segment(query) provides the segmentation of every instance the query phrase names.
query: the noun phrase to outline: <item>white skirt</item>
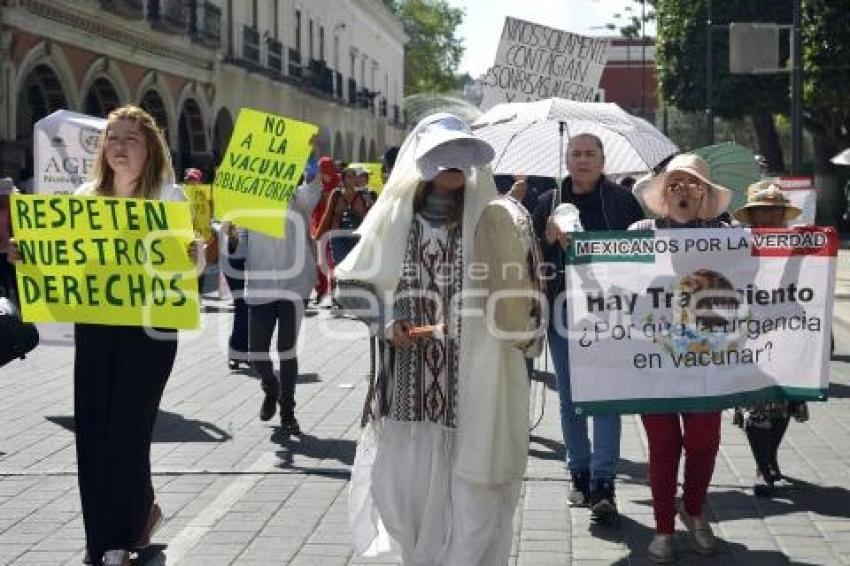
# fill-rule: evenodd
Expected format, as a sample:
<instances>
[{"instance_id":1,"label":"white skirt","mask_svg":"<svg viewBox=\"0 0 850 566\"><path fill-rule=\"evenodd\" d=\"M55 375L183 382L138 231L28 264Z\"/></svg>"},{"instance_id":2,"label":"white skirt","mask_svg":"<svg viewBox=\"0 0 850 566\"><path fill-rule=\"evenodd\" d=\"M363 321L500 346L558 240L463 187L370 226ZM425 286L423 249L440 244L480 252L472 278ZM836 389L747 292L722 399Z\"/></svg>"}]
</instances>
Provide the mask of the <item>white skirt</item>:
<instances>
[{"instance_id":1,"label":"white skirt","mask_svg":"<svg viewBox=\"0 0 850 566\"><path fill-rule=\"evenodd\" d=\"M349 494L349 519L357 554L364 556L396 556L405 566L495 566L508 564L512 539L512 522L521 489L520 480L494 486L473 483L457 478L452 474L456 432L428 422L399 422L386 419L377 427L370 423L357 446Z\"/></svg>"}]
</instances>

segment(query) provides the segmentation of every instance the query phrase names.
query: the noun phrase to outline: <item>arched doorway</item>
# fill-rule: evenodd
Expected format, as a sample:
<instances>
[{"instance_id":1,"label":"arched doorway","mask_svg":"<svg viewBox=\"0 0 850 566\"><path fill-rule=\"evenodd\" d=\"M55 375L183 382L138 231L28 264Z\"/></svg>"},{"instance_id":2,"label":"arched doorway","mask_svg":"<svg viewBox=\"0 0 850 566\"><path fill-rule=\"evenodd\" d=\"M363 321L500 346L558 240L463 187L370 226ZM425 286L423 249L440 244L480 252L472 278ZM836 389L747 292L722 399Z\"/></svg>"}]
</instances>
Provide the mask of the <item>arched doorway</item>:
<instances>
[{"instance_id":1,"label":"arched doorway","mask_svg":"<svg viewBox=\"0 0 850 566\"><path fill-rule=\"evenodd\" d=\"M343 139L340 132L338 131L335 136L332 153L333 158L336 160L343 160L345 156L345 149Z\"/></svg>"},{"instance_id":2,"label":"arched doorway","mask_svg":"<svg viewBox=\"0 0 850 566\"><path fill-rule=\"evenodd\" d=\"M163 132L166 142L169 140L168 132L169 126L168 121L168 117L164 102L159 93L152 89L145 92L140 102L140 107L150 114Z\"/></svg>"},{"instance_id":3,"label":"arched doorway","mask_svg":"<svg viewBox=\"0 0 850 566\"><path fill-rule=\"evenodd\" d=\"M226 108L222 108L216 116L213 133L213 143L212 147L213 157L216 164L220 162L225 153L231 137L234 125L233 119L230 113Z\"/></svg>"},{"instance_id":4,"label":"arched doorway","mask_svg":"<svg viewBox=\"0 0 850 566\"><path fill-rule=\"evenodd\" d=\"M368 160L365 138L363 137L360 138L358 153L358 161L364 162Z\"/></svg>"},{"instance_id":5,"label":"arched doorway","mask_svg":"<svg viewBox=\"0 0 850 566\"><path fill-rule=\"evenodd\" d=\"M100 77L93 82L86 95L85 100L84 112L89 115L101 117L106 117L113 110L121 105L118 95L114 87L110 81L104 77Z\"/></svg>"},{"instance_id":6,"label":"arched doorway","mask_svg":"<svg viewBox=\"0 0 850 566\"><path fill-rule=\"evenodd\" d=\"M199 162L204 160L209 161L210 156L205 155L207 150L205 133L202 114L198 103L192 99L187 99L181 109L179 121L179 141L178 156L179 160L178 177L180 177L183 169L190 167L197 167L203 170L208 168L212 164Z\"/></svg>"},{"instance_id":7,"label":"arched doorway","mask_svg":"<svg viewBox=\"0 0 850 566\"><path fill-rule=\"evenodd\" d=\"M23 82L18 94L16 118L16 153L23 156L23 166L18 175L20 179L28 179L33 176L33 128L35 123L53 112L68 107L67 98L57 74L47 64L39 64L31 71Z\"/></svg>"}]
</instances>

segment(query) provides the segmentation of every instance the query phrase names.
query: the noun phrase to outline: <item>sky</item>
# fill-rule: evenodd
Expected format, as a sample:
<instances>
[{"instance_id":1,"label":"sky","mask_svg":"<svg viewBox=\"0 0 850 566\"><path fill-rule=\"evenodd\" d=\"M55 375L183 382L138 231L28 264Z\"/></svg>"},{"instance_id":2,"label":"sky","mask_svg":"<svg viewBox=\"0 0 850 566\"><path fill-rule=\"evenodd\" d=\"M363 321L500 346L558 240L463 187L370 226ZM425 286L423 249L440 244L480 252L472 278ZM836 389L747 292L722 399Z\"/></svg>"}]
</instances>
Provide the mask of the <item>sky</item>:
<instances>
[{"instance_id":1,"label":"sky","mask_svg":"<svg viewBox=\"0 0 850 566\"><path fill-rule=\"evenodd\" d=\"M505 16L511 16L571 32L586 35L608 35L615 33L604 29L592 29L596 26L603 26L607 23L628 22L628 13L623 9L630 6L635 14L640 8L640 4L631 0L447 0L449 5L466 9L466 14L458 34L464 40L465 52L459 68L460 73L469 73L474 79L482 74L493 64ZM613 18L616 13L622 14L619 20ZM646 32L651 35L649 26Z\"/></svg>"}]
</instances>

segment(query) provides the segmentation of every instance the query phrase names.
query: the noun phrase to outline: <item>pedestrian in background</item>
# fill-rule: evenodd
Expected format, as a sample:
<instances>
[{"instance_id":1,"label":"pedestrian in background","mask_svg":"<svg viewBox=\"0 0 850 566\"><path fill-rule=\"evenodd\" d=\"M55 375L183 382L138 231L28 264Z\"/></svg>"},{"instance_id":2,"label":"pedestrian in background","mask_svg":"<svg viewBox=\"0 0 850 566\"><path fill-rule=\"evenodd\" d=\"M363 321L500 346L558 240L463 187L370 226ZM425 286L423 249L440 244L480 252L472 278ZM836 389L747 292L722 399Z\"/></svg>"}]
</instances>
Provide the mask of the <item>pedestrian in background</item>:
<instances>
[{"instance_id":1,"label":"pedestrian in background","mask_svg":"<svg viewBox=\"0 0 850 566\"><path fill-rule=\"evenodd\" d=\"M74 407L78 478L86 537L86 562L106 566L130 566L130 551L146 548L162 518L162 511L156 501L151 479L150 452L153 430L162 394L173 366L177 349L177 331L156 329L157 337L144 327L75 324ZM165 141L153 118L142 109L128 104L109 113L93 171L93 180L78 188L76 195L115 198L134 198L185 201L182 188L174 184L174 173ZM196 240L187 251L201 271L203 264L203 244ZM16 262L20 257L13 245L10 257Z\"/></svg>"},{"instance_id":2,"label":"pedestrian in background","mask_svg":"<svg viewBox=\"0 0 850 566\"><path fill-rule=\"evenodd\" d=\"M704 504L711 479L720 442L721 411L641 414L649 445L649 476L656 527L656 533L648 548L649 558L657 563L669 563L675 559L672 537L677 514L690 533L694 548L701 554L714 553L715 539L710 525L703 515ZM670 160L664 171L639 187L637 194L644 206L659 218L635 222L629 230L644 230L692 228L715 228L727 226L716 218L727 209L731 200L731 191L711 181L709 164L694 154L681 154ZM683 450L685 454L685 472L682 501L676 502L678 470ZM702 269L697 280L710 281L719 275ZM696 308L705 308L699 302ZM703 285L702 289L715 288Z\"/></svg>"},{"instance_id":3,"label":"pedestrian in background","mask_svg":"<svg viewBox=\"0 0 850 566\"><path fill-rule=\"evenodd\" d=\"M281 221L284 225L284 237L277 238L249 229L244 230L241 235L233 229L228 234L228 249L243 254L245 258L244 298L249 308L249 347L253 367L260 377L264 396L259 415L262 421L270 420L280 405L280 429L283 434L299 435L301 431L295 415L295 393L298 374L297 341L306 303L316 281L316 261L309 229L312 212L322 197L323 186L317 163L312 158L304 175L306 182L297 188ZM275 374L270 352L272 337L277 329L277 343L274 349L279 363L279 377Z\"/></svg>"},{"instance_id":4,"label":"pedestrian in background","mask_svg":"<svg viewBox=\"0 0 850 566\"><path fill-rule=\"evenodd\" d=\"M317 238L322 239L325 234L331 232L330 242L332 253L332 259L334 264L341 262L357 242L359 238L351 232L358 228L374 202L369 194L360 188L360 177L358 169L348 168L342 172L342 184L332 194L317 233ZM347 233L334 233L346 230Z\"/></svg>"},{"instance_id":5,"label":"pedestrian in background","mask_svg":"<svg viewBox=\"0 0 850 566\"><path fill-rule=\"evenodd\" d=\"M311 215L310 230L310 236L315 242L315 254L318 259L317 270L317 281L315 287L316 297L315 301L318 306L325 296L331 292L331 275L332 263L330 262L329 243L320 240L318 233L329 201L333 192L339 185L341 181L340 173L334 160L328 156L323 156L318 160L319 173L323 190L322 195Z\"/></svg>"},{"instance_id":6,"label":"pedestrian in background","mask_svg":"<svg viewBox=\"0 0 850 566\"><path fill-rule=\"evenodd\" d=\"M762 497L772 497L784 479L778 463L778 450L792 417L798 422L806 422L809 416L806 402L776 401L762 404L735 407L733 422L745 432L757 467L756 480L754 486L754 495ZM747 203L737 210L733 216L737 221L755 228L784 228L791 221L800 215L802 210L791 203L779 186L769 181L758 181L747 188Z\"/></svg>"}]
</instances>

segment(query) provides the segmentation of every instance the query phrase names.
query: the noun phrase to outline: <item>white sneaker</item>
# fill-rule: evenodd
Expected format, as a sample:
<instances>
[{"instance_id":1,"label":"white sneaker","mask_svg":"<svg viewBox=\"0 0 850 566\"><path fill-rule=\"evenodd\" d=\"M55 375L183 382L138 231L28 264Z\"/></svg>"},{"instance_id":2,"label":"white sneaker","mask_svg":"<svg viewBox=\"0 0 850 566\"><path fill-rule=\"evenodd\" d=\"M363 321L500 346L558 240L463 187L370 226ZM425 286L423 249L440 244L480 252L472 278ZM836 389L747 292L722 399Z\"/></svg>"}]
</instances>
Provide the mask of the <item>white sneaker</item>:
<instances>
[{"instance_id":1,"label":"white sneaker","mask_svg":"<svg viewBox=\"0 0 850 566\"><path fill-rule=\"evenodd\" d=\"M682 501L677 501L677 510L679 518L691 534L691 541L696 551L703 555L712 555L715 549L716 541L709 523L702 517L694 517L688 514Z\"/></svg>"},{"instance_id":2,"label":"white sneaker","mask_svg":"<svg viewBox=\"0 0 850 566\"><path fill-rule=\"evenodd\" d=\"M673 537L669 534L656 534L648 547L648 556L651 561L658 564L667 564L672 563L675 559L675 554L673 544Z\"/></svg>"}]
</instances>

